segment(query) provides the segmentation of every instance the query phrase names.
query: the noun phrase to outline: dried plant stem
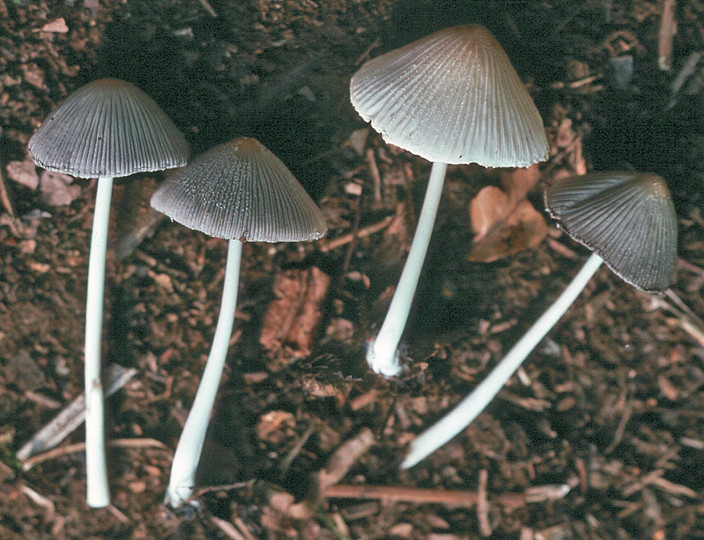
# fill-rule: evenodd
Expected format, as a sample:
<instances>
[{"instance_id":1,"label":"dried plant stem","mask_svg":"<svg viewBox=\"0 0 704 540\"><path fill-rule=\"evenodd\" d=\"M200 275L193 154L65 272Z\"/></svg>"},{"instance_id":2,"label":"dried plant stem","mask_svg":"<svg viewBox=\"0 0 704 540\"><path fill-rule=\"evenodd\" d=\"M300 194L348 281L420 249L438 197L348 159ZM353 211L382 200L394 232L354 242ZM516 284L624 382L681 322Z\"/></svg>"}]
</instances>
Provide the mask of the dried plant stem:
<instances>
[{"instance_id":1,"label":"dried plant stem","mask_svg":"<svg viewBox=\"0 0 704 540\"><path fill-rule=\"evenodd\" d=\"M325 498L360 499L371 499L382 500L391 502L398 501L421 504L441 504L459 507L473 507L477 504L478 494L474 491L425 489L420 488L388 486L350 485L334 485L327 488L324 493ZM498 495L498 502L507 506L520 507L525 505L524 495L519 493L513 494Z\"/></svg>"}]
</instances>

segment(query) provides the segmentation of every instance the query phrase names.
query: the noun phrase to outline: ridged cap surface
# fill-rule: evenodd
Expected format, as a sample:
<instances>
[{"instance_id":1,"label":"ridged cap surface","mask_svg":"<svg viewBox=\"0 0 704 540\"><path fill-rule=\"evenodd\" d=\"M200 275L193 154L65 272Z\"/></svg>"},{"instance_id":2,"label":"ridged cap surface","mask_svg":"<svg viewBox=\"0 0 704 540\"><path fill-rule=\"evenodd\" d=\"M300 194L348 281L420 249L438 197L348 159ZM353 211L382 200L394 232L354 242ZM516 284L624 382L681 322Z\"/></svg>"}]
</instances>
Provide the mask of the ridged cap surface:
<instances>
[{"instance_id":1,"label":"ridged cap surface","mask_svg":"<svg viewBox=\"0 0 704 540\"><path fill-rule=\"evenodd\" d=\"M646 292L663 292L676 281L677 254L677 218L673 203L664 178L652 173L614 172L600 172L563 179L545 190L545 203L551 215L572 238L588 247L598 254L615 273L627 282Z\"/></svg>"},{"instance_id":2,"label":"ridged cap surface","mask_svg":"<svg viewBox=\"0 0 704 540\"><path fill-rule=\"evenodd\" d=\"M243 137L215 147L194 159L187 167L173 171L151 198L151 206L187 227L220 238L257 242L303 241L321 238L327 229L322 213L290 171L276 156L257 140Z\"/></svg>"},{"instance_id":3,"label":"ridged cap surface","mask_svg":"<svg viewBox=\"0 0 704 540\"><path fill-rule=\"evenodd\" d=\"M132 84L116 79L100 79L86 85L71 94L42 124L29 141L28 147L30 156L35 163L45 169L84 178L127 176L139 172L158 171L185 165L190 153L185 138L154 100Z\"/></svg>"},{"instance_id":4,"label":"ridged cap surface","mask_svg":"<svg viewBox=\"0 0 704 540\"><path fill-rule=\"evenodd\" d=\"M549 148L540 114L502 47L487 29L479 25L463 25L442 30L413 43L375 58L364 64L352 78L350 88L352 104L357 111L386 141L427 159L451 164L474 163L491 167L524 167L547 159Z\"/></svg>"}]
</instances>

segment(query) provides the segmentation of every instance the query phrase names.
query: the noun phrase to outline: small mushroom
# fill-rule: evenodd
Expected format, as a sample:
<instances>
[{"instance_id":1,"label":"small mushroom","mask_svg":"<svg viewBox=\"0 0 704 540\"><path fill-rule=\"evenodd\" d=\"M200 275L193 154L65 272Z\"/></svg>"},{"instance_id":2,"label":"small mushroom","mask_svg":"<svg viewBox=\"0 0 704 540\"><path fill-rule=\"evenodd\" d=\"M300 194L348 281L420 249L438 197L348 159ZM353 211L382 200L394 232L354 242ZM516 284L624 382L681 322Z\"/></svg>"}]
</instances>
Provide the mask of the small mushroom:
<instances>
[{"instance_id":1,"label":"small mushroom","mask_svg":"<svg viewBox=\"0 0 704 540\"><path fill-rule=\"evenodd\" d=\"M601 172L567 178L547 188L545 192L545 201L550 214L571 237L594 251L566 289L513 347L484 380L450 412L410 443L410 451L402 464L403 469L412 467L458 434L481 413L531 352L558 321L574 301L603 262L625 281L639 289L649 293L662 292L676 281L677 249L677 220L674 206L666 183L660 176L650 173L616 172Z\"/></svg>"},{"instance_id":2,"label":"small mushroom","mask_svg":"<svg viewBox=\"0 0 704 540\"><path fill-rule=\"evenodd\" d=\"M191 497L206 432L227 355L235 314L242 242L299 242L321 238L326 232L324 216L292 174L280 160L257 140L242 137L218 146L195 158L187 167L173 172L153 195L151 206L189 228L229 241L221 308L209 357L196 396L174 455L165 503L177 508Z\"/></svg>"},{"instance_id":3,"label":"small mushroom","mask_svg":"<svg viewBox=\"0 0 704 540\"><path fill-rule=\"evenodd\" d=\"M548 145L541 117L501 45L485 27L478 25L464 25L446 29L366 62L351 79L351 101L357 112L379 132L385 140L433 162L425 198L409 254L384 322L377 336L368 344L367 361L374 371L388 376L397 375L401 369L397 354L398 344L404 330L430 239L443 187L447 164L477 163L489 167L525 167L548 158Z\"/></svg>"},{"instance_id":4,"label":"small mushroom","mask_svg":"<svg viewBox=\"0 0 704 540\"><path fill-rule=\"evenodd\" d=\"M87 502L90 507L103 507L109 505L104 426L104 399L100 372L105 264L110 206L113 178L131 175L139 172L156 171L185 165L189 155L189 147L183 135L153 100L132 84L116 79L101 79L84 86L69 96L43 123L28 142L29 155L37 165L45 169L84 178L98 178L89 262L86 311L85 350Z\"/></svg>"}]
</instances>

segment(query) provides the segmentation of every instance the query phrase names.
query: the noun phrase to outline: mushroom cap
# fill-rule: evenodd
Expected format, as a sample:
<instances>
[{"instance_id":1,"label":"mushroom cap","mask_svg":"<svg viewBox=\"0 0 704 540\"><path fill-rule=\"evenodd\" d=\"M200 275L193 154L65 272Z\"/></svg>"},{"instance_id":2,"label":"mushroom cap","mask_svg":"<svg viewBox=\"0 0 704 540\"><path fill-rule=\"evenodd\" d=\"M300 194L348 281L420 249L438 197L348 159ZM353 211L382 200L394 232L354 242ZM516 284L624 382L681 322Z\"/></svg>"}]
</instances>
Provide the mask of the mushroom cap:
<instances>
[{"instance_id":1,"label":"mushroom cap","mask_svg":"<svg viewBox=\"0 0 704 540\"><path fill-rule=\"evenodd\" d=\"M677 254L677 219L675 209L666 183L662 177L652 173L618 172L599 172L566 178L547 188L545 192L545 203L550 214L572 238L588 247L600 256L614 273L637 288L649 292L663 292L676 281Z\"/></svg>"},{"instance_id":2,"label":"mushroom cap","mask_svg":"<svg viewBox=\"0 0 704 540\"><path fill-rule=\"evenodd\" d=\"M171 172L150 199L152 207L187 227L220 238L259 242L303 241L321 238L327 230L323 214L286 166L258 140L242 137L215 147L193 159L187 167Z\"/></svg>"},{"instance_id":3,"label":"mushroom cap","mask_svg":"<svg viewBox=\"0 0 704 540\"><path fill-rule=\"evenodd\" d=\"M116 79L101 79L92 82L72 93L42 124L29 141L28 147L30 156L35 163L45 169L84 178L101 177L121 177L140 172L155 171L186 165L190 152L186 139L153 99L132 84Z\"/></svg>"},{"instance_id":4,"label":"mushroom cap","mask_svg":"<svg viewBox=\"0 0 704 540\"><path fill-rule=\"evenodd\" d=\"M502 47L485 27L478 25L464 25L445 29L410 44L377 57L365 63L351 79L350 91L352 104L363 119L370 122L386 141L429 160L455 164L477 163L489 167L525 167L548 158L548 143L540 114Z\"/></svg>"}]
</instances>

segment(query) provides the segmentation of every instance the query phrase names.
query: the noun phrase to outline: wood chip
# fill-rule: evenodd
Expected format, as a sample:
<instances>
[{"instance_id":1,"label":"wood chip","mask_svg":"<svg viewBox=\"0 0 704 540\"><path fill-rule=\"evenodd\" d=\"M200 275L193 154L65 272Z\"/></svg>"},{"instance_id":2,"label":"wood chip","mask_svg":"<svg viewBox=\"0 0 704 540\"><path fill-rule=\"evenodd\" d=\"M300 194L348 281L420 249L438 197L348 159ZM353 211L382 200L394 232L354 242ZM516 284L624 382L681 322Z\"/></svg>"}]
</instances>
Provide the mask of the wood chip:
<instances>
[{"instance_id":1,"label":"wood chip","mask_svg":"<svg viewBox=\"0 0 704 540\"><path fill-rule=\"evenodd\" d=\"M274 291L277 298L270 304L264 319L260 342L265 349L269 350L277 361L277 365L270 366L274 369L282 368L291 361L309 356L312 350L312 344L322 317L321 306L326 296L330 282L329 276L314 266L309 269L295 269L279 272L275 278Z\"/></svg>"}]
</instances>

